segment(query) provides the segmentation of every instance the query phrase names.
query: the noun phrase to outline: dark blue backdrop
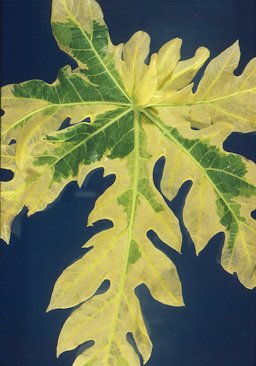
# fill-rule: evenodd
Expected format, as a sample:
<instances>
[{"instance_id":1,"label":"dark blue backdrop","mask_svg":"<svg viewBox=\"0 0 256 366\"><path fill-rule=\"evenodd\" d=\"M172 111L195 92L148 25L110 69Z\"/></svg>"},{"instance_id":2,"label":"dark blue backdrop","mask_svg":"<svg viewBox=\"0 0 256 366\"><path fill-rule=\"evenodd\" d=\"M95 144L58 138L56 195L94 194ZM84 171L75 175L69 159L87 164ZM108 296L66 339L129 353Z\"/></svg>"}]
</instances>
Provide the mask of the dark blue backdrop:
<instances>
[{"instance_id":1,"label":"dark blue backdrop","mask_svg":"<svg viewBox=\"0 0 256 366\"><path fill-rule=\"evenodd\" d=\"M94 204L96 198L113 181L112 177L103 179L100 169L88 178L80 191L75 184L69 184L55 204L42 213L37 213L28 220L25 210L15 219L10 247L0 244L0 285L1 289L0 312L1 333L0 340L0 366L70 366L77 351L64 354L57 360L54 355L58 334L70 310L45 313L54 282L62 271L82 254L81 245L100 228L104 226L104 221L93 228L86 228L87 217ZM165 251L176 264L182 281L186 308L167 307L152 300L147 290L142 287L138 291L154 345L153 355L147 366L256 366L255 344L256 340L256 292L245 289L236 279L223 271L218 262L224 235L218 234L198 257L195 256L193 244L184 228L183 255L177 255L160 242L151 234L152 239L158 247ZM166 41L177 36L185 40L182 53L184 58L191 56L197 47L203 45L209 48L213 57L239 38L242 53L242 57L238 72L242 70L244 66L256 53L256 3L252 1L118 1L101 0L102 5L114 44L125 41L139 28L148 31L152 37L152 51L156 51ZM1 80L2 85L36 78L51 82L55 79L58 69L68 63L74 65L67 55L59 50L52 35L49 22L51 6L50 1L3 0L1 4L1 31L2 35ZM255 134L233 134L225 145L228 150L238 152L255 161ZM185 184L171 205L178 215L181 211L182 202L190 184ZM158 185L163 165L161 161L156 167L155 180ZM7 174L2 174L3 180L8 178Z\"/></svg>"}]
</instances>

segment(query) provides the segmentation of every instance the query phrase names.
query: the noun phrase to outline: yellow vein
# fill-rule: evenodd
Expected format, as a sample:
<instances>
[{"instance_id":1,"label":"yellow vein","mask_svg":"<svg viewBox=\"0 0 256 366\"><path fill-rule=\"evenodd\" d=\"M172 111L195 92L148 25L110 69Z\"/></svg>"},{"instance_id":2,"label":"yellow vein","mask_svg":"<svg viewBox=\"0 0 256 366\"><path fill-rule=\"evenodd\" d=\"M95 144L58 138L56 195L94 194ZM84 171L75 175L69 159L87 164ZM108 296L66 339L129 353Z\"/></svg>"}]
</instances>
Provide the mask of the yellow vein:
<instances>
[{"instance_id":1,"label":"yellow vein","mask_svg":"<svg viewBox=\"0 0 256 366\"><path fill-rule=\"evenodd\" d=\"M188 106L202 104L209 104L227 99L234 97L241 94L248 93L252 93L256 91L256 88L251 88L253 89L243 90L231 94L225 95L225 96L212 99L202 100L188 102L180 103L171 103L165 102L167 103L151 104L147 105L147 107L171 107ZM192 94L192 97L196 97L197 96L196 94Z\"/></svg>"}]
</instances>

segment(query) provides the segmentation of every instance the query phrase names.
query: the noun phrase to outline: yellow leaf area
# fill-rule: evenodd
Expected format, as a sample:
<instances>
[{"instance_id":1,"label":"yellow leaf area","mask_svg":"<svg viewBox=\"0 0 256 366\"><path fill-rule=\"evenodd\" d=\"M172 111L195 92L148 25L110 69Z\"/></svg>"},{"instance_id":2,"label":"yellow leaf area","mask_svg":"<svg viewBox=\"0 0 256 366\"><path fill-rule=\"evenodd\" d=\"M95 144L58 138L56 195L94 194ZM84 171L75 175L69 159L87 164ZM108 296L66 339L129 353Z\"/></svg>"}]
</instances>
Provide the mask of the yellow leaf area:
<instances>
[{"instance_id":1,"label":"yellow leaf area","mask_svg":"<svg viewBox=\"0 0 256 366\"><path fill-rule=\"evenodd\" d=\"M235 130L245 132L255 130L256 122L256 58L250 61L240 76L235 76L234 72L238 65L240 57L238 41L210 62L207 67L195 93L192 92L194 78L209 56L209 51L204 47L200 47L191 59L180 61L180 52L182 41L177 38L166 43L157 54L152 55L149 65L145 65L144 62L149 53L150 37L146 32L137 32L123 47L123 60L118 60L117 65L128 92L135 100L137 105L146 108L153 107L161 113L163 111L172 116L175 124L178 120L190 122L191 127L203 128L219 122L227 122L234 126ZM128 52L134 48L134 53Z\"/></svg>"},{"instance_id":2,"label":"yellow leaf area","mask_svg":"<svg viewBox=\"0 0 256 366\"><path fill-rule=\"evenodd\" d=\"M127 43L113 46L100 7L95 0L53 0L52 13L52 30L60 48L78 62L75 71L66 65L59 72L56 80L52 85L36 79L2 88L2 106L4 113L1 124L2 133L1 158L2 167L14 171L14 179L2 183L1 204L1 237L8 243L12 221L25 205L29 215L41 211L57 198L65 186L72 181L77 181L79 186L93 169L104 166L105 174L115 174L116 180L97 201L94 209L89 217L89 225L98 220L107 219L113 223L113 227L97 234L85 244L86 254L64 271L56 282L48 310L76 307L63 326L58 342L57 355L76 348L88 341L93 341L94 345L84 351L82 346L73 366L140 366L139 352L145 364L150 357L152 346L134 289L144 283L155 299L167 305L183 306L181 284L174 264L149 241L148 232L153 229L161 240L180 253L181 246L180 224L153 183L153 169L158 159L164 157L166 162L161 183L162 193L171 200L185 181L191 180L193 184L184 207L184 221L194 242L197 253L204 249L211 237L221 231L225 231L225 243L222 251L221 264L228 273L236 273L240 281L248 288L256 287L255 221L251 216L255 193L255 167L252 162L236 154L227 153L223 148L223 142L234 131L247 132L255 130L256 116L256 59L251 60L239 76L233 75L241 57L237 42L207 64L197 88L193 91L193 80L209 57L209 51L201 46L190 59L180 60L181 40L177 38L168 42L146 63L149 54L150 38L147 33L140 31L134 34ZM97 291L105 280L110 280L110 287L103 294ZM138 352L127 340L127 333L132 333ZM63 129L63 121L70 118L70 125Z\"/></svg>"},{"instance_id":3,"label":"yellow leaf area","mask_svg":"<svg viewBox=\"0 0 256 366\"><path fill-rule=\"evenodd\" d=\"M179 306L183 304L180 283L175 266L166 258L164 254L155 248L147 237L147 233L149 229L159 232L161 239L170 243L176 250L180 250L181 241L178 222L153 184L146 178L153 169L154 160L144 155L140 148L140 141L142 137L137 124L135 123L136 135L134 152L128 157L128 162L117 161L112 169L113 163L105 164L106 172L115 172L117 179L114 185L101 196L89 218L89 224L106 217L115 224L112 229L99 233L87 243L84 247L93 247L91 251L67 269L59 278L54 289L49 309L72 307L85 302L68 319L61 332L58 345L58 355L64 351L75 348L82 343L91 339L95 340L95 346L79 355L74 365L94 364L105 365L140 365L139 359L132 347L126 340L127 333L132 332L138 348L145 362L149 359L152 346L144 324L138 300L134 292L135 287L143 283L147 285L153 297L164 304ZM106 279L110 280L111 285L109 290L103 294L92 297L95 292Z\"/></svg>"}]
</instances>

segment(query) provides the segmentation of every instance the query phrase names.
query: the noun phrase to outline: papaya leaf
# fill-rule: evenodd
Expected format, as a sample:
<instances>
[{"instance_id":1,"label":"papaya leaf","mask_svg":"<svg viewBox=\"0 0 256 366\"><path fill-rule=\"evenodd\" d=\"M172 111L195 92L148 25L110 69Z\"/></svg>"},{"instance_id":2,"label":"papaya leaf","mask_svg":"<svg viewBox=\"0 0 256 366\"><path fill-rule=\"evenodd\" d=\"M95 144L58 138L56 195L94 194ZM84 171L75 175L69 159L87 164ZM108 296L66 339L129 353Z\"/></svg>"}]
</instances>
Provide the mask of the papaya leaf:
<instances>
[{"instance_id":1,"label":"papaya leaf","mask_svg":"<svg viewBox=\"0 0 256 366\"><path fill-rule=\"evenodd\" d=\"M193 81L209 57L209 51L201 46L192 58L180 61L181 40L177 38L168 42L145 63L149 55L150 36L142 31L136 32L127 43L116 46L112 44L100 7L95 0L52 0L52 29L59 47L76 61L78 67L73 70L67 65L61 69L55 82L51 84L36 80L5 86L2 91L2 166L13 171L14 179L2 183L1 206L1 237L8 243L12 221L25 205L28 209L28 216L41 211L54 201L69 182L76 181L80 187L86 177L94 168L103 167L105 174L115 174L116 180L97 201L88 219L89 226L102 218L112 221L114 227L97 234L83 246L88 249L84 256L65 270L55 284L48 310L77 307L62 327L57 348L57 354L74 349L88 341L94 341L94 345L78 354L73 366L97 366L140 365L138 354L127 340L127 334L131 332L144 364L150 358L152 346L134 289L144 283L155 299L167 305L183 306L181 284L174 264L160 251L153 246L147 235L149 230L154 230L161 239L179 253L181 249L181 235L178 220L167 205L162 195L156 188L153 181L153 171L156 161L162 156L166 160L161 186L162 193L170 200L174 197L183 183L190 179L193 183L184 207L184 220L199 253L216 233L224 231L226 237L221 259L222 266L230 274L236 273L242 284L251 289L256 285L255 221L251 216L256 188L255 182L256 172L252 162L239 155L225 152L222 144L233 131L247 132L255 129L256 117L256 60L251 60L241 75L235 77L234 73L239 61L239 47L237 43L209 62L195 92ZM110 287L103 293L96 292L105 280L110 280ZM71 125L63 129L62 124L68 117Z\"/></svg>"}]
</instances>

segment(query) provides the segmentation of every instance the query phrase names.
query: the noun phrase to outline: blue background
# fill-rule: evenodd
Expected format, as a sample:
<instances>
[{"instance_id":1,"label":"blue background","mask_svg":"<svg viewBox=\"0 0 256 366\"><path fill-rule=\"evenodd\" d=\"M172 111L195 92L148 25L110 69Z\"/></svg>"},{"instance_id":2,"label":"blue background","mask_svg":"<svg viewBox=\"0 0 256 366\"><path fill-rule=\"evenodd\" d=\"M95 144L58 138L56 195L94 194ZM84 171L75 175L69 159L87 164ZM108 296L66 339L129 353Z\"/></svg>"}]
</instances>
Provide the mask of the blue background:
<instances>
[{"instance_id":1,"label":"blue background","mask_svg":"<svg viewBox=\"0 0 256 366\"><path fill-rule=\"evenodd\" d=\"M94 204L96 197L113 182L113 177L102 178L102 170L98 170L87 178L81 191L74 182L66 188L59 199L45 211L27 218L25 208L14 222L10 247L0 243L0 322L1 326L0 345L0 366L70 366L78 350L63 354L58 360L54 357L58 333L71 310L59 310L45 314L55 280L64 269L82 255L81 245L90 237L108 224L103 221L90 228L86 227L87 216ZM184 236L182 256L177 254L168 248L155 237L154 233L150 233L151 240L176 263L183 285L186 308L167 307L153 300L146 288L142 286L137 292L141 300L143 310L154 346L152 357L146 366L256 366L256 292L245 289L236 278L224 272L218 263L223 242L223 234L216 235L202 253L196 258L193 244L181 220ZM156 51L165 42L177 36L183 39L182 57L186 58L192 56L196 48L202 45L210 48L212 58L239 38L242 54L242 58L237 73L241 72L245 65L256 53L256 2L250 1L103 1L101 3L114 44L125 41L136 31L142 29L149 32L152 38L152 51ZM76 66L69 57L59 50L52 35L49 21L51 8L51 1L1 1L1 27L2 41L1 70L1 85L35 78L53 82L60 67L69 64ZM256 157L255 134L241 134L235 133L225 143L226 150L238 152L254 161ZM186 183L170 205L180 217L183 203L190 184ZM161 160L156 166L154 177L158 187L163 165ZM2 172L2 179L8 179L8 172Z\"/></svg>"}]
</instances>

